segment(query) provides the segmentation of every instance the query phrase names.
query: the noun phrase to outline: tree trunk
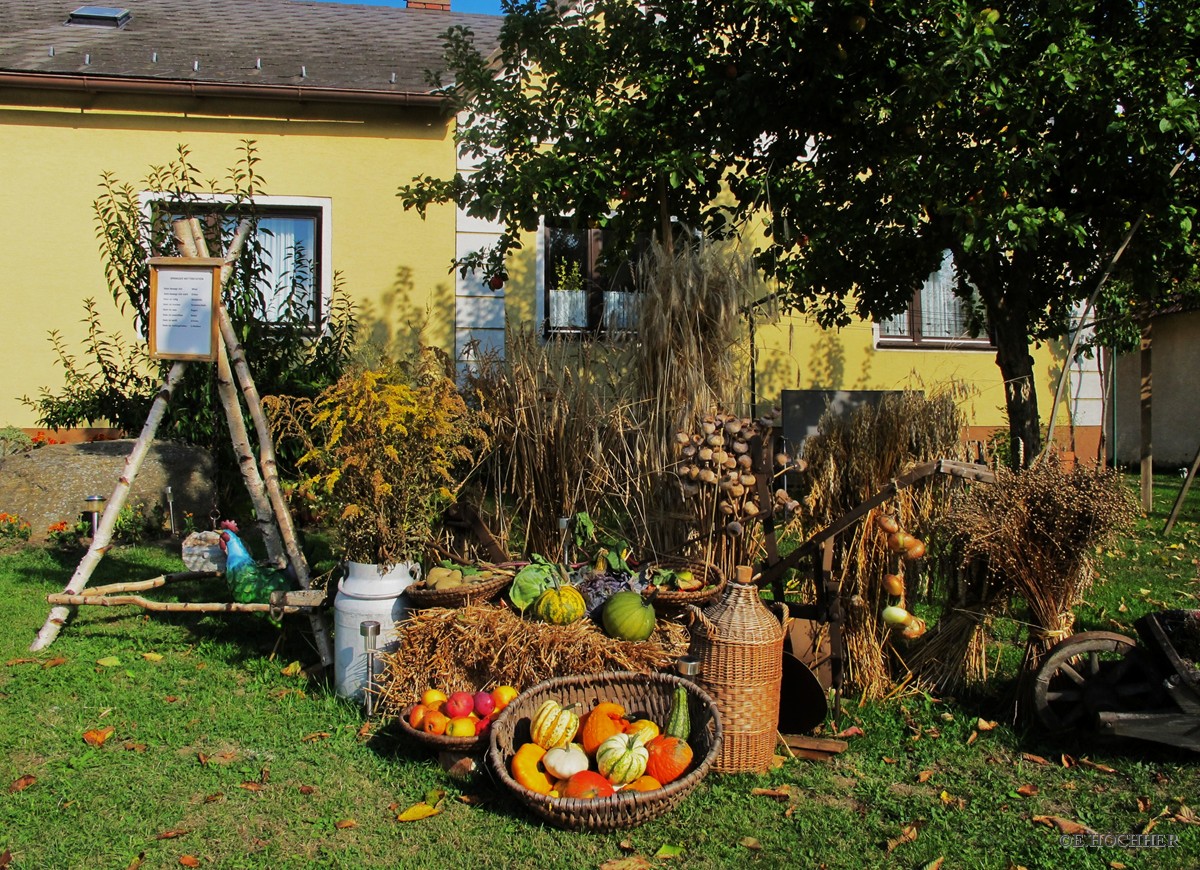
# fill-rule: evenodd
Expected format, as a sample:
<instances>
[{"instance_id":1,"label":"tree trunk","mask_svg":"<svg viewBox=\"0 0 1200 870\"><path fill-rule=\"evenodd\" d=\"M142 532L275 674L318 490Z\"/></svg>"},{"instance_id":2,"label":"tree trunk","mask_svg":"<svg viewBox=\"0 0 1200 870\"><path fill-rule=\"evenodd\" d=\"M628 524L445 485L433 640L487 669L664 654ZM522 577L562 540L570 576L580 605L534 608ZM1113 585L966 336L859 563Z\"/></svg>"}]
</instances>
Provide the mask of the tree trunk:
<instances>
[{"instance_id":1,"label":"tree trunk","mask_svg":"<svg viewBox=\"0 0 1200 870\"><path fill-rule=\"evenodd\" d=\"M1030 353L1026 320L1003 306L994 312L989 305L989 320L993 340L997 348L996 360L1000 369L1005 389L1005 405L1009 423L1010 453L1010 466L1014 469L1026 468L1040 451L1041 437L1032 358Z\"/></svg>"}]
</instances>

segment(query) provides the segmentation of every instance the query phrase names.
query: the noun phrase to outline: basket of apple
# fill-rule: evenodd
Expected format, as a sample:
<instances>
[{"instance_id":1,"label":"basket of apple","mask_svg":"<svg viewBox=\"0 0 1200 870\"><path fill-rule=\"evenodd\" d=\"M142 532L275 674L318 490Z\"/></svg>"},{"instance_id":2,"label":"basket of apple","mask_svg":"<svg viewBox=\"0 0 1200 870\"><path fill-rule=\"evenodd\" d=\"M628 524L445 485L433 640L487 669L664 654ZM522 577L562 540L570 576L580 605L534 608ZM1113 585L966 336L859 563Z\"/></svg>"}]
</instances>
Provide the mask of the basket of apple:
<instances>
[{"instance_id":1,"label":"basket of apple","mask_svg":"<svg viewBox=\"0 0 1200 870\"><path fill-rule=\"evenodd\" d=\"M490 690L444 692L440 689L430 688L423 692L419 701L407 707L399 720L401 729L416 740L438 750L450 750L462 753L481 751L485 748L492 723L499 714L519 693L513 686L500 686Z\"/></svg>"}]
</instances>

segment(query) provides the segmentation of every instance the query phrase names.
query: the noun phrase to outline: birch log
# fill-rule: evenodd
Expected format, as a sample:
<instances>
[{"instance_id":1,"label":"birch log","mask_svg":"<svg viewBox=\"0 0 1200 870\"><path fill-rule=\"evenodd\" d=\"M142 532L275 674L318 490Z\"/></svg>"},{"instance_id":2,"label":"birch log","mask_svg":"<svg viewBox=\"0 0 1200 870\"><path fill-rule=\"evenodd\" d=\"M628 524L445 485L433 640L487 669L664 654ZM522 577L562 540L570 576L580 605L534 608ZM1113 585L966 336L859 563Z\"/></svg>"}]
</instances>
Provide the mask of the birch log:
<instances>
[{"instance_id":1,"label":"birch log","mask_svg":"<svg viewBox=\"0 0 1200 870\"><path fill-rule=\"evenodd\" d=\"M172 366L152 405L143 428L126 461L116 487L107 503L90 546L63 592L64 595L79 595L105 553L110 549L112 533L119 513L128 496L132 482L143 462L167 408L169 399L185 370L185 362L179 361ZM67 605L55 605L51 610L45 622L30 647L30 651L38 651L50 645L58 635L71 612Z\"/></svg>"}]
</instances>

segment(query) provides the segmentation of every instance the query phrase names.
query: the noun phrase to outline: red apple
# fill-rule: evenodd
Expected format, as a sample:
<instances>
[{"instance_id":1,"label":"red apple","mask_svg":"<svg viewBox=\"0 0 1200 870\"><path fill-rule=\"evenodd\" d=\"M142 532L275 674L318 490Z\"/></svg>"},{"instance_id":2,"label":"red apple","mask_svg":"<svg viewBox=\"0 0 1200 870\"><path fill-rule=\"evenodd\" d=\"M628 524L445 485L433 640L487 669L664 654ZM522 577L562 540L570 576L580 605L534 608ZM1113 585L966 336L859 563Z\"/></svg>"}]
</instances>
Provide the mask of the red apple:
<instances>
[{"instance_id":1,"label":"red apple","mask_svg":"<svg viewBox=\"0 0 1200 870\"><path fill-rule=\"evenodd\" d=\"M477 736L486 736L489 732L492 724L494 720L494 716L488 715L477 720L475 724L475 732Z\"/></svg>"},{"instance_id":2,"label":"red apple","mask_svg":"<svg viewBox=\"0 0 1200 870\"><path fill-rule=\"evenodd\" d=\"M504 278L500 275L492 275L487 282L489 288L494 291L500 290L504 284Z\"/></svg>"},{"instance_id":3,"label":"red apple","mask_svg":"<svg viewBox=\"0 0 1200 870\"><path fill-rule=\"evenodd\" d=\"M444 706L443 711L448 717L452 718L467 717L474 709L474 697L471 693L465 692L456 692L450 695Z\"/></svg>"},{"instance_id":4,"label":"red apple","mask_svg":"<svg viewBox=\"0 0 1200 870\"><path fill-rule=\"evenodd\" d=\"M490 692L481 690L473 695L473 708L475 713L481 717L488 717L495 709L496 705L495 701Z\"/></svg>"}]
</instances>

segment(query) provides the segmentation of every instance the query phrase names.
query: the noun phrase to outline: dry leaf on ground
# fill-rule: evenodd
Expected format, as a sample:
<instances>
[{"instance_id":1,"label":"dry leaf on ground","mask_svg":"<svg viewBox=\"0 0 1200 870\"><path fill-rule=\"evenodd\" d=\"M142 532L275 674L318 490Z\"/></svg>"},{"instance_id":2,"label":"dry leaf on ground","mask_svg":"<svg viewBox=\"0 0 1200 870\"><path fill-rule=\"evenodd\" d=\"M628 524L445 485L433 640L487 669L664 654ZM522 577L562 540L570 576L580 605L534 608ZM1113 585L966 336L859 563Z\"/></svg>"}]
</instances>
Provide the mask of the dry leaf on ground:
<instances>
[{"instance_id":1,"label":"dry leaf on ground","mask_svg":"<svg viewBox=\"0 0 1200 870\"><path fill-rule=\"evenodd\" d=\"M642 856L632 856L623 858L613 859L605 862L599 866L599 870L646 870L653 866L649 860Z\"/></svg>"},{"instance_id":2,"label":"dry leaf on ground","mask_svg":"<svg viewBox=\"0 0 1200 870\"><path fill-rule=\"evenodd\" d=\"M1042 815L1034 815L1031 820L1035 823L1041 824L1058 829L1061 833L1070 835L1079 834L1095 834L1096 832L1089 828L1077 822L1056 816Z\"/></svg>"},{"instance_id":3,"label":"dry leaf on ground","mask_svg":"<svg viewBox=\"0 0 1200 870\"><path fill-rule=\"evenodd\" d=\"M984 732L993 730L998 726L998 722L987 720L982 718L978 718L975 724L975 728L979 731Z\"/></svg>"},{"instance_id":4,"label":"dry leaf on ground","mask_svg":"<svg viewBox=\"0 0 1200 870\"><path fill-rule=\"evenodd\" d=\"M335 828L339 830L354 828L358 826L357 820L351 818L349 819L343 819L335 822Z\"/></svg>"},{"instance_id":5,"label":"dry leaf on ground","mask_svg":"<svg viewBox=\"0 0 1200 870\"><path fill-rule=\"evenodd\" d=\"M179 862L183 867L196 868L200 866L200 860L191 854L181 856Z\"/></svg>"},{"instance_id":6,"label":"dry leaf on ground","mask_svg":"<svg viewBox=\"0 0 1200 870\"><path fill-rule=\"evenodd\" d=\"M161 840L175 839L188 833L188 831L184 829L172 829L161 832L157 835L156 839Z\"/></svg>"},{"instance_id":7,"label":"dry leaf on ground","mask_svg":"<svg viewBox=\"0 0 1200 870\"><path fill-rule=\"evenodd\" d=\"M933 771L929 770L924 770L919 773L917 778L919 783L924 783L931 779L933 775Z\"/></svg>"},{"instance_id":8,"label":"dry leaf on ground","mask_svg":"<svg viewBox=\"0 0 1200 870\"><path fill-rule=\"evenodd\" d=\"M43 668L47 668L56 667L66 663L68 660L64 657L59 656L46 660L42 665Z\"/></svg>"},{"instance_id":9,"label":"dry leaf on ground","mask_svg":"<svg viewBox=\"0 0 1200 870\"><path fill-rule=\"evenodd\" d=\"M319 731L308 734L301 738L301 743L309 743L324 739L328 739L331 735L329 732L323 731Z\"/></svg>"},{"instance_id":10,"label":"dry leaf on ground","mask_svg":"<svg viewBox=\"0 0 1200 870\"><path fill-rule=\"evenodd\" d=\"M914 824L910 824L903 827L900 834L896 837L888 840L886 844L886 851L890 853L899 846L906 843L915 841L918 836L918 827Z\"/></svg>"},{"instance_id":11,"label":"dry leaf on ground","mask_svg":"<svg viewBox=\"0 0 1200 870\"><path fill-rule=\"evenodd\" d=\"M12 793L20 792L32 786L37 780L36 776L29 774L25 774L13 781L10 785L8 791Z\"/></svg>"},{"instance_id":12,"label":"dry leaf on ground","mask_svg":"<svg viewBox=\"0 0 1200 870\"><path fill-rule=\"evenodd\" d=\"M1017 794L1023 797L1031 797L1036 795L1040 792L1038 786L1031 784L1025 784L1019 787L1016 791Z\"/></svg>"},{"instance_id":13,"label":"dry leaf on ground","mask_svg":"<svg viewBox=\"0 0 1200 870\"><path fill-rule=\"evenodd\" d=\"M762 850L762 844L757 838L748 836L740 839L739 844L748 849L754 851Z\"/></svg>"},{"instance_id":14,"label":"dry leaf on ground","mask_svg":"<svg viewBox=\"0 0 1200 870\"><path fill-rule=\"evenodd\" d=\"M111 737L115 730L111 725L101 729L89 729L83 733L83 740L89 745L96 747L103 746L106 741Z\"/></svg>"},{"instance_id":15,"label":"dry leaf on ground","mask_svg":"<svg viewBox=\"0 0 1200 870\"><path fill-rule=\"evenodd\" d=\"M438 807L432 806L424 802L420 802L409 807L397 816L397 820L403 822L409 822L424 819L440 813L441 811Z\"/></svg>"},{"instance_id":16,"label":"dry leaf on ground","mask_svg":"<svg viewBox=\"0 0 1200 870\"><path fill-rule=\"evenodd\" d=\"M1049 763L1047 759L1039 755L1031 753L1022 753L1022 759L1041 765L1045 765Z\"/></svg>"},{"instance_id":17,"label":"dry leaf on ground","mask_svg":"<svg viewBox=\"0 0 1200 870\"><path fill-rule=\"evenodd\" d=\"M858 736L865 736L865 732L859 726L855 725L847 728L839 732L835 735L836 738L841 739Z\"/></svg>"}]
</instances>

